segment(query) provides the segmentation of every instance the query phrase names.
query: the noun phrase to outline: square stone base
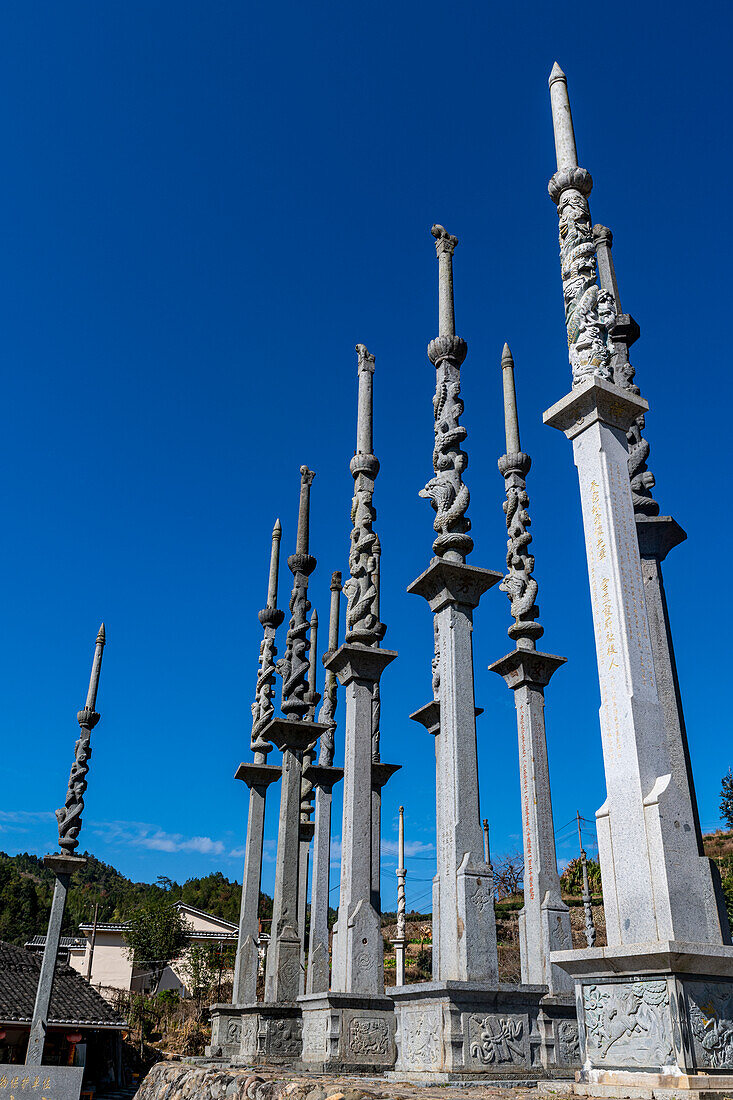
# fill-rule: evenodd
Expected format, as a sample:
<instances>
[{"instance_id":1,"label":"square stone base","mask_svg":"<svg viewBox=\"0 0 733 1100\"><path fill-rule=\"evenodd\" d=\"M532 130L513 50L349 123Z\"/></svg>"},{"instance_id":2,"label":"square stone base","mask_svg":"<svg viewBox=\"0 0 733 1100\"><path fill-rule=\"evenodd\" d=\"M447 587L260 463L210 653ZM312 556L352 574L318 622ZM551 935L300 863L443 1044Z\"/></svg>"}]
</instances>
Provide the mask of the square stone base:
<instances>
[{"instance_id":1,"label":"square stone base","mask_svg":"<svg viewBox=\"0 0 733 1100\"><path fill-rule=\"evenodd\" d=\"M229 1060L239 1054L241 1042L242 1024L242 1009L234 1004L217 1003L211 1006L210 1015L212 1031L211 1036L211 1044L205 1048L205 1057Z\"/></svg>"},{"instance_id":2,"label":"square stone base","mask_svg":"<svg viewBox=\"0 0 733 1100\"><path fill-rule=\"evenodd\" d=\"M552 960L572 974L575 980L582 1067L576 1079L583 1096L642 1095L636 1093L607 1091L617 1088L642 1088L647 1096L667 1088L684 1092L723 1088L733 1097L733 947L668 942L553 953Z\"/></svg>"},{"instance_id":3,"label":"square stone base","mask_svg":"<svg viewBox=\"0 0 733 1100\"><path fill-rule=\"evenodd\" d=\"M300 1060L302 1045L302 1025L300 1007L294 1003L256 1003L245 1005L214 1004L211 1009L212 1041L206 1052L207 1057L227 1059L236 1065L291 1065Z\"/></svg>"},{"instance_id":4,"label":"square stone base","mask_svg":"<svg viewBox=\"0 0 733 1100\"><path fill-rule=\"evenodd\" d=\"M393 1077L401 1079L439 1083L454 1080L511 1080L532 1082L549 1074L568 1077L579 1062L578 1032L572 996L547 997L547 986L494 985L456 982L428 982L389 988L388 993L395 1005L397 1058Z\"/></svg>"},{"instance_id":5,"label":"square stone base","mask_svg":"<svg viewBox=\"0 0 733 1100\"><path fill-rule=\"evenodd\" d=\"M302 1011L302 1069L314 1072L348 1072L381 1073L395 1064L395 1022L393 1001L388 997L331 992L308 994L300 997L298 1003Z\"/></svg>"}]
</instances>

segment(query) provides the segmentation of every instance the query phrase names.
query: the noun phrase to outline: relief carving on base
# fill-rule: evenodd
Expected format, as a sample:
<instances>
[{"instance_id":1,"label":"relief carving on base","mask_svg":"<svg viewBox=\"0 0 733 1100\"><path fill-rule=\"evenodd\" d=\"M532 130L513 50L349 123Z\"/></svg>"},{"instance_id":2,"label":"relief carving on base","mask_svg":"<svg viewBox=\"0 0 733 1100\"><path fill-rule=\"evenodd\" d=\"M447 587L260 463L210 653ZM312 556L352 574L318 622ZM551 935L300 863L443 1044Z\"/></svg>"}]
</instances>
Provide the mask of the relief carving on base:
<instances>
[{"instance_id":1,"label":"relief carving on base","mask_svg":"<svg viewBox=\"0 0 733 1100\"><path fill-rule=\"evenodd\" d=\"M302 1045L301 1036L301 1021L290 1019L272 1019L267 1021L266 1034L267 1054L273 1056L296 1056L300 1055Z\"/></svg>"},{"instance_id":2,"label":"relief carving on base","mask_svg":"<svg viewBox=\"0 0 733 1100\"><path fill-rule=\"evenodd\" d=\"M328 1018L317 1017L309 1021L303 1023L303 1044L302 1053L304 1061L320 1061L324 1059L326 1054L326 1036L329 1024Z\"/></svg>"},{"instance_id":3,"label":"relief carving on base","mask_svg":"<svg viewBox=\"0 0 733 1100\"><path fill-rule=\"evenodd\" d=\"M427 1010L425 1011L403 1011L400 1016L401 1038L400 1058L402 1065L434 1069L441 1065L442 1041L441 1031L435 1011Z\"/></svg>"},{"instance_id":4,"label":"relief carving on base","mask_svg":"<svg viewBox=\"0 0 733 1100\"><path fill-rule=\"evenodd\" d=\"M693 1039L696 1065L700 1068L733 1069L733 986L727 983L711 982L692 982L685 985L688 999L690 1023Z\"/></svg>"},{"instance_id":5,"label":"relief carving on base","mask_svg":"<svg viewBox=\"0 0 733 1100\"><path fill-rule=\"evenodd\" d=\"M524 1037L525 1023L523 1017L502 1016L471 1016L469 1020L469 1047L471 1057L484 1065L513 1064L523 1064L526 1060Z\"/></svg>"},{"instance_id":6,"label":"relief carving on base","mask_svg":"<svg viewBox=\"0 0 733 1100\"><path fill-rule=\"evenodd\" d=\"M389 1023L384 1019L369 1017L357 1017L350 1020L348 1030L348 1048L351 1054L360 1057L373 1057L380 1060L387 1058L390 1052L391 1036Z\"/></svg>"},{"instance_id":7,"label":"relief carving on base","mask_svg":"<svg viewBox=\"0 0 733 1100\"><path fill-rule=\"evenodd\" d=\"M573 1065L580 1063L580 1050L579 1033L577 1021L572 1020L561 1020L558 1025L557 1033L558 1041L558 1065Z\"/></svg>"},{"instance_id":8,"label":"relief carving on base","mask_svg":"<svg viewBox=\"0 0 733 1100\"><path fill-rule=\"evenodd\" d=\"M622 983L611 983L583 987L583 995L587 1051L593 1066L629 1065L647 1068L660 1068L673 1062L671 1022L667 984L664 979Z\"/></svg>"},{"instance_id":9,"label":"relief carving on base","mask_svg":"<svg viewBox=\"0 0 733 1100\"><path fill-rule=\"evenodd\" d=\"M257 1053L258 1016L254 1015L249 1015L242 1018L240 1033L240 1050L243 1056L250 1056L254 1057Z\"/></svg>"}]
</instances>

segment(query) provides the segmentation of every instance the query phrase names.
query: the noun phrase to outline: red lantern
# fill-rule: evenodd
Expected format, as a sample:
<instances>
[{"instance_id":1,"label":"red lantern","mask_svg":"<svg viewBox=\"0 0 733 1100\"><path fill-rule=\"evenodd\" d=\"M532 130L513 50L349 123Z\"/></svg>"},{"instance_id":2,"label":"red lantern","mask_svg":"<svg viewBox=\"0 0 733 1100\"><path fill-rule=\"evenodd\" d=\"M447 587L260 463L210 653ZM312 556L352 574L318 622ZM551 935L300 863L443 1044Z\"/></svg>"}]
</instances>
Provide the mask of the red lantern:
<instances>
[{"instance_id":1,"label":"red lantern","mask_svg":"<svg viewBox=\"0 0 733 1100\"><path fill-rule=\"evenodd\" d=\"M78 1032L74 1032L66 1035L66 1037L68 1042L74 1044L81 1042L82 1038L82 1034Z\"/></svg>"},{"instance_id":2,"label":"red lantern","mask_svg":"<svg viewBox=\"0 0 733 1100\"><path fill-rule=\"evenodd\" d=\"M3 1028L0 1031L0 1042L4 1040L6 1037L6 1032Z\"/></svg>"}]
</instances>

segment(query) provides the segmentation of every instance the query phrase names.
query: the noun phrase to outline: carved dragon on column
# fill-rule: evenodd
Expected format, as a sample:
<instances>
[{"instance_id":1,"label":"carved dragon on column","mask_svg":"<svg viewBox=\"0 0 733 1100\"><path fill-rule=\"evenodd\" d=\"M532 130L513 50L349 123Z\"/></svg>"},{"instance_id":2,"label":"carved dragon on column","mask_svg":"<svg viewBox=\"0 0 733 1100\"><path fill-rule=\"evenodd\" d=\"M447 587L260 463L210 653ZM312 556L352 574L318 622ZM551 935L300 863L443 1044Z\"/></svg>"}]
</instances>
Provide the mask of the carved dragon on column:
<instances>
[{"instance_id":1,"label":"carved dragon on column","mask_svg":"<svg viewBox=\"0 0 733 1100\"><path fill-rule=\"evenodd\" d=\"M355 481L355 487L351 513L352 527L349 560L350 576L342 588L347 598L345 639L347 643L359 643L370 646L377 646L386 633L386 626L379 621L379 586L378 541L372 526L376 519L376 510L373 505L374 484L379 471L379 460L372 454L356 453L350 462L350 469ZM374 371L375 358L362 343L356 346L360 369Z\"/></svg>"}]
</instances>

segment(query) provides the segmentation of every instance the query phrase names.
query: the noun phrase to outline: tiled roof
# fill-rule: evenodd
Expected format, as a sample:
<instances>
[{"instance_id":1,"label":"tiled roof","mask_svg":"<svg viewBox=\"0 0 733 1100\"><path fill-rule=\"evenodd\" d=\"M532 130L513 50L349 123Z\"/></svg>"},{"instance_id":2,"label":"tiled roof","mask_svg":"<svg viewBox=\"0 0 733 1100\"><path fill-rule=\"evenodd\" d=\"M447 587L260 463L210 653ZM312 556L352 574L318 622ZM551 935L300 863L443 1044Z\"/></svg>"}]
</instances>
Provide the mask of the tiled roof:
<instances>
[{"instance_id":1,"label":"tiled roof","mask_svg":"<svg viewBox=\"0 0 733 1100\"><path fill-rule=\"evenodd\" d=\"M174 902L174 908L179 910L184 910L202 917L219 923L236 932L238 928L236 924L215 915L199 909L183 901Z\"/></svg>"},{"instance_id":2,"label":"tiled roof","mask_svg":"<svg viewBox=\"0 0 733 1100\"><path fill-rule=\"evenodd\" d=\"M78 937L68 937L62 936L60 940L60 948L85 948L87 943L86 939ZM38 947L45 947L46 935L37 935L25 943L25 948Z\"/></svg>"},{"instance_id":3,"label":"tiled roof","mask_svg":"<svg viewBox=\"0 0 733 1100\"><path fill-rule=\"evenodd\" d=\"M126 1026L124 1021L95 989L91 987L82 976L65 964L57 964L49 1014L49 1025L68 1024L76 1026L103 1028L122 1028ZM31 1022L41 964L40 955L0 941L0 1023Z\"/></svg>"},{"instance_id":4,"label":"tiled roof","mask_svg":"<svg viewBox=\"0 0 733 1100\"><path fill-rule=\"evenodd\" d=\"M109 931L122 932L129 930L129 922L116 922L108 923L98 922L96 926L97 931ZM92 922L83 922L79 924L79 929L85 931L94 931L94 926Z\"/></svg>"}]
</instances>

